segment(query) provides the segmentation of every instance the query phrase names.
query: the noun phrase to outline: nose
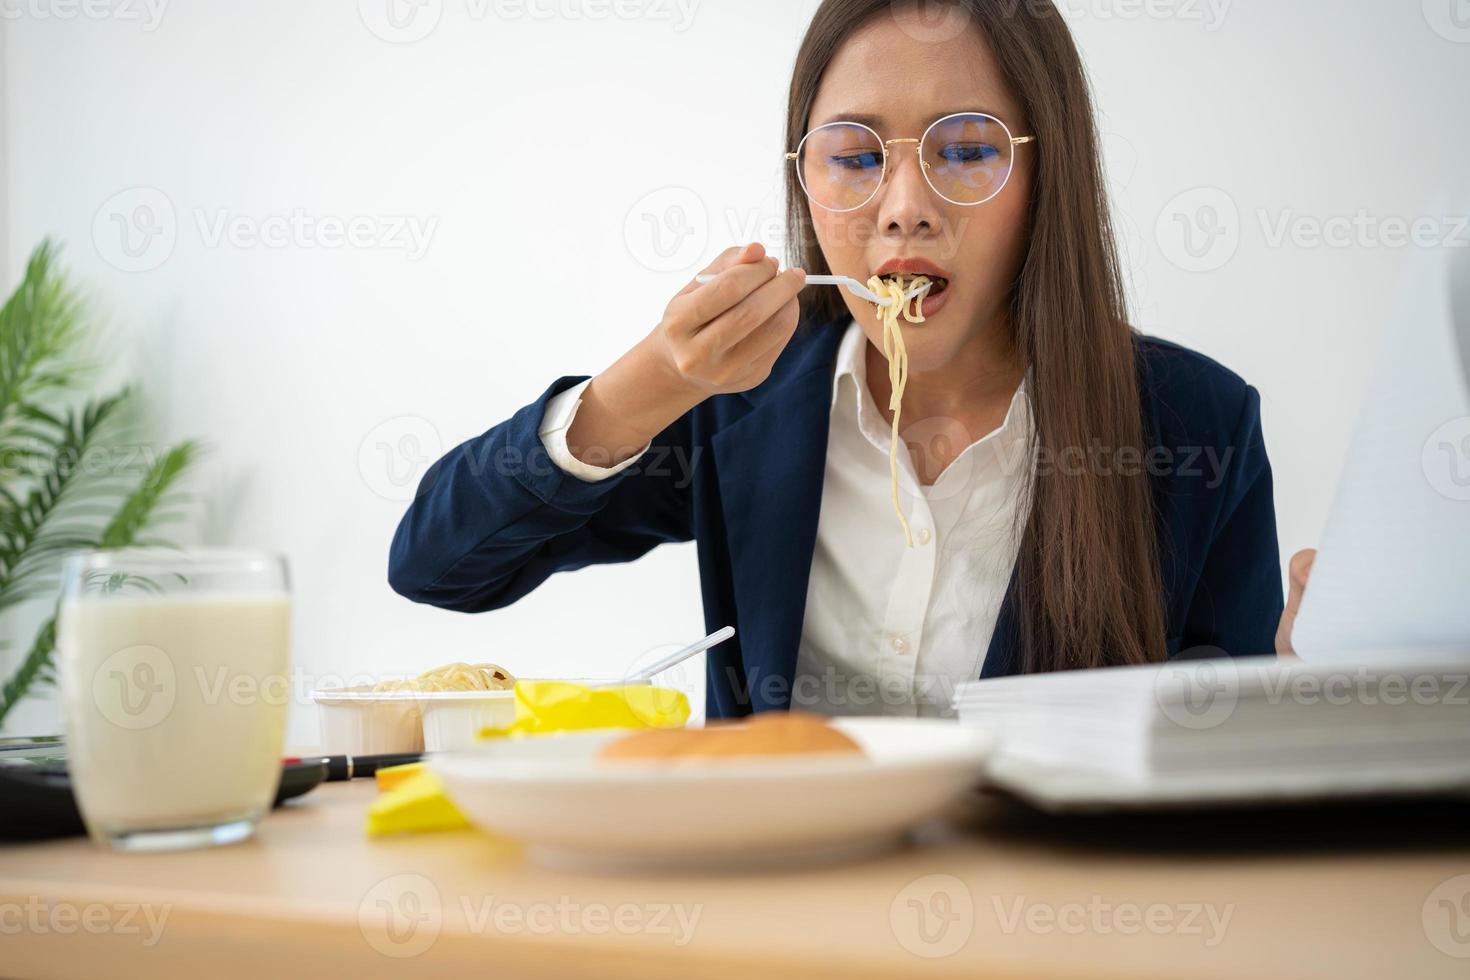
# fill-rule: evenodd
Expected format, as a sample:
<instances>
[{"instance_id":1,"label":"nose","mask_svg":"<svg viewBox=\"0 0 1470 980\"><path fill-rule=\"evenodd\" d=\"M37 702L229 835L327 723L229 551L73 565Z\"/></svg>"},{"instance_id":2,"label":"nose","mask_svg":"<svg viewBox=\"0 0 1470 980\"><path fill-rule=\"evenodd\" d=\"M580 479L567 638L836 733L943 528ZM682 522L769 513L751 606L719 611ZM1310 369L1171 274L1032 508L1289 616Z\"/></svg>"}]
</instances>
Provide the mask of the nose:
<instances>
[{"instance_id":1,"label":"nose","mask_svg":"<svg viewBox=\"0 0 1470 980\"><path fill-rule=\"evenodd\" d=\"M938 233L941 216L936 197L924 176L917 143L896 142L889 147L888 173L879 197L877 228L881 237L901 239L926 237Z\"/></svg>"}]
</instances>

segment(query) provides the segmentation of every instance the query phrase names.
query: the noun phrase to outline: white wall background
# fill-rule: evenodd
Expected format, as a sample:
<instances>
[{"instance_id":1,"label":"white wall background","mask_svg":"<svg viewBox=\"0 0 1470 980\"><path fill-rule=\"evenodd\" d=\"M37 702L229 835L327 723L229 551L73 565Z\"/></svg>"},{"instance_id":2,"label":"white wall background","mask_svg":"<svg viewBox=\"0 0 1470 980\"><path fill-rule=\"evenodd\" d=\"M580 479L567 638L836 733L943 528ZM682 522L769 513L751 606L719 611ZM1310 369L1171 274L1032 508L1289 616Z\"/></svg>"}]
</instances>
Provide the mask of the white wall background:
<instances>
[{"instance_id":1,"label":"white wall background","mask_svg":"<svg viewBox=\"0 0 1470 980\"><path fill-rule=\"evenodd\" d=\"M639 654L701 633L694 546L667 547L634 564L559 577L513 608L475 618L408 604L385 585L386 549L420 456L432 455L504 418L561 373L595 373L646 332L695 265L726 245L753 237L780 246L780 132L788 70L815 0L621 0L617 8L591 0L254 0L0 0L0 270L7 293L39 238L53 235L127 357L114 371L142 382L165 440L200 435L215 447L198 485L206 501L193 540L270 546L290 555L296 586L295 658L304 690L321 676L413 669L453 659L493 659L521 672L620 673ZM1437 201L1470 199L1470 6L1458 0L1064 0L1094 81L1140 325L1220 358L1262 390L1284 554L1314 542L1324 520L1405 249L1382 241L1395 220L1427 219L1445 236ZM1346 247L1272 238L1281 221L1298 230L1358 217ZM42 699L11 717L11 732L56 729L56 706ZM513 301L509 286L539 277L547 287L535 309ZM354 220L367 244L341 244L317 223ZM292 215L311 228L296 243L260 239ZM315 718L305 703L293 712L292 741L313 741ZM1211 249L1191 257L1178 214ZM21 651L0 653L5 674Z\"/></svg>"}]
</instances>

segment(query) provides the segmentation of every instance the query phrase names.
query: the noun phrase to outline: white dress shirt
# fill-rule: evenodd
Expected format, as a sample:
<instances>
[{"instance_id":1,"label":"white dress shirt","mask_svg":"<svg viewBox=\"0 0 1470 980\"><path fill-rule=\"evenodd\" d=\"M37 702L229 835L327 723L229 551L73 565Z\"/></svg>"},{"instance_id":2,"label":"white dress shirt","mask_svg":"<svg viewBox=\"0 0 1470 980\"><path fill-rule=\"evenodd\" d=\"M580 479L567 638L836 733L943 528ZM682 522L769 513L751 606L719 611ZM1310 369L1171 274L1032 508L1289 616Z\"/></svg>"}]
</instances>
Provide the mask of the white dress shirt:
<instances>
[{"instance_id":1,"label":"white dress shirt","mask_svg":"<svg viewBox=\"0 0 1470 980\"><path fill-rule=\"evenodd\" d=\"M828 447L817 534L792 693L792 707L834 715L952 716L955 685L978 677L1019 548L1019 510L1034 461L1026 452L1031 420L1023 381L1000 427L976 439L955 420L927 419L901 426L899 499L912 530L913 546L908 547L891 499L889 450L890 430L866 386L865 333L853 320L840 343L834 374ZM565 440L587 381L550 399L538 431L550 457L564 470L586 481L605 479L636 461L637 455L608 468L590 465L572 457ZM920 486L907 443L922 452L942 444L965 447L930 486Z\"/></svg>"}]
</instances>

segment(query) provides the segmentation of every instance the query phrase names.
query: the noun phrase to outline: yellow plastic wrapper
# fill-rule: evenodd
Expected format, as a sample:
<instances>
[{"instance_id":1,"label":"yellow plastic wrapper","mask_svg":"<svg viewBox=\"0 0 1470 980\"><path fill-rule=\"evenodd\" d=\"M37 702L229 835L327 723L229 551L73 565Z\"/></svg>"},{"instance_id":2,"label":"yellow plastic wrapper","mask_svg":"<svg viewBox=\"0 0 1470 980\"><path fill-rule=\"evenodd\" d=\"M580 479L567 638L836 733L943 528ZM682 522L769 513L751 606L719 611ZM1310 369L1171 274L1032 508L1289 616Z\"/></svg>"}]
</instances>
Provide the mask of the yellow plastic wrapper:
<instances>
[{"instance_id":1,"label":"yellow plastic wrapper","mask_svg":"<svg viewBox=\"0 0 1470 980\"><path fill-rule=\"evenodd\" d=\"M469 826L469 822L450 801L439 778L426 768L411 775L383 794L370 806L366 819L366 833L371 837L407 832L461 829Z\"/></svg>"},{"instance_id":2,"label":"yellow plastic wrapper","mask_svg":"<svg viewBox=\"0 0 1470 980\"><path fill-rule=\"evenodd\" d=\"M604 728L680 727L687 723L690 713L688 700L684 692L642 684L594 688L562 681L520 681L515 684L515 721L503 728L486 728L479 733L481 738L510 737L565 731Z\"/></svg>"},{"instance_id":3,"label":"yellow plastic wrapper","mask_svg":"<svg viewBox=\"0 0 1470 980\"><path fill-rule=\"evenodd\" d=\"M596 688L560 681L519 681L515 686L515 720L507 728L486 728L479 733L481 738L522 737L566 731L606 728L680 727L687 723L691 711L685 694L676 690L643 685ZM471 825L449 799L440 780L421 762L381 769L374 775L381 795L368 809L365 832L371 837L401 833L461 829Z\"/></svg>"},{"instance_id":4,"label":"yellow plastic wrapper","mask_svg":"<svg viewBox=\"0 0 1470 980\"><path fill-rule=\"evenodd\" d=\"M422 761L376 769L374 776L377 789L381 792L393 789L404 781L425 770L425 765Z\"/></svg>"}]
</instances>

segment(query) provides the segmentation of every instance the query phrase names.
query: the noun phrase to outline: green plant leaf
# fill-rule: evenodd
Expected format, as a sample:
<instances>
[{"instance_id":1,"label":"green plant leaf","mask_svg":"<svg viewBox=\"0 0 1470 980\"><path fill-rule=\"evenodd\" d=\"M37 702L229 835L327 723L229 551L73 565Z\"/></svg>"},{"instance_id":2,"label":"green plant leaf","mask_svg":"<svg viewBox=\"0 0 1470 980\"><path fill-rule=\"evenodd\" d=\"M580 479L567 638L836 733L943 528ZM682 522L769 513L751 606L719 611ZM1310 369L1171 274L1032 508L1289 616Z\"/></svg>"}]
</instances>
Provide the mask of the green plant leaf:
<instances>
[{"instance_id":1,"label":"green plant leaf","mask_svg":"<svg viewBox=\"0 0 1470 980\"><path fill-rule=\"evenodd\" d=\"M198 442L186 441L171 448L152 465L137 488L126 498L113 519L104 530L99 540L99 546L105 548L125 547L132 543L135 537L147 522L169 489L198 456L201 450Z\"/></svg>"},{"instance_id":2,"label":"green plant leaf","mask_svg":"<svg viewBox=\"0 0 1470 980\"><path fill-rule=\"evenodd\" d=\"M55 648L56 628L56 614L52 615L39 629L27 654L15 672L0 688L0 723L19 701L33 688L53 683L55 679L52 669Z\"/></svg>"},{"instance_id":3,"label":"green plant leaf","mask_svg":"<svg viewBox=\"0 0 1470 980\"><path fill-rule=\"evenodd\" d=\"M73 386L81 372L81 362L74 352L83 333L81 301L56 267L56 248L49 242L43 242L30 256L22 282L0 309L0 460L9 459L9 451L17 445L16 429L49 414L39 407L41 401Z\"/></svg>"},{"instance_id":4,"label":"green plant leaf","mask_svg":"<svg viewBox=\"0 0 1470 980\"><path fill-rule=\"evenodd\" d=\"M148 525L155 510L167 498L167 494L202 451L194 441L186 441L171 448L159 458L120 505L113 519L103 531L97 543L100 547L121 548L140 543L139 532ZM55 628L56 612L39 630L26 656L15 673L0 690L0 722L29 691L54 682L52 667L55 650Z\"/></svg>"},{"instance_id":5,"label":"green plant leaf","mask_svg":"<svg viewBox=\"0 0 1470 980\"><path fill-rule=\"evenodd\" d=\"M37 565L31 564L23 574L22 567L27 555L45 546L44 534L48 523L59 510L68 489L87 476L80 463L128 396L126 389L117 395L87 403L80 412L69 413L62 423L64 435L46 471L40 474L21 508L6 515L5 523L6 539L0 546L0 606L6 604L8 594L26 584L28 575L36 573Z\"/></svg>"},{"instance_id":6,"label":"green plant leaf","mask_svg":"<svg viewBox=\"0 0 1470 980\"><path fill-rule=\"evenodd\" d=\"M87 366L77 349L85 337L82 305L56 266L56 249L45 241L32 254L20 285L0 309L0 611L54 593L58 559L63 552L94 547L122 548L144 540L144 529L174 518L172 490L201 451L196 442L183 442L169 449L140 476L90 464L89 451L103 449L129 429L125 407L131 398L128 390L74 404ZM54 682L56 612L38 631L15 673L0 686L0 722L29 691Z\"/></svg>"}]
</instances>

